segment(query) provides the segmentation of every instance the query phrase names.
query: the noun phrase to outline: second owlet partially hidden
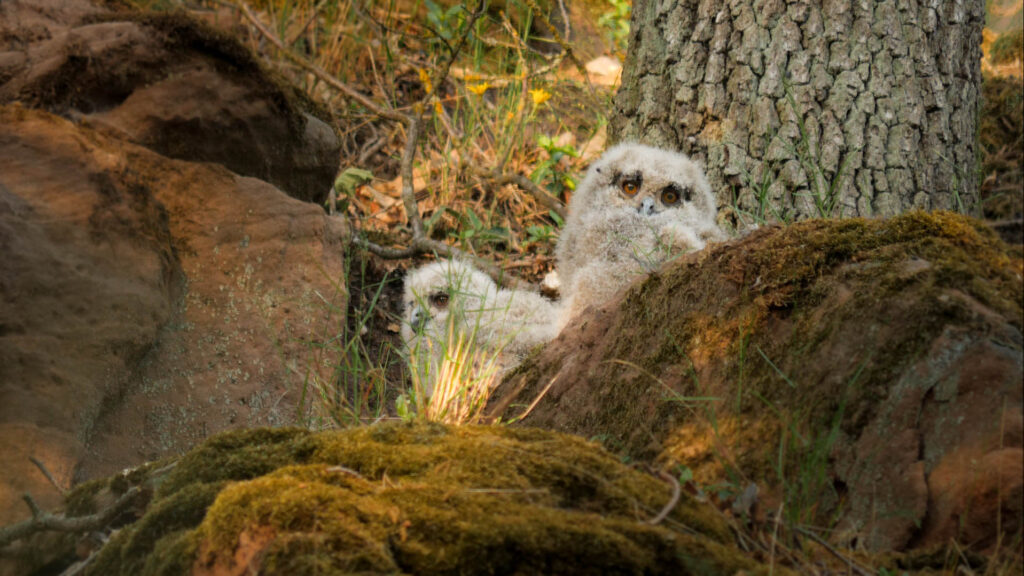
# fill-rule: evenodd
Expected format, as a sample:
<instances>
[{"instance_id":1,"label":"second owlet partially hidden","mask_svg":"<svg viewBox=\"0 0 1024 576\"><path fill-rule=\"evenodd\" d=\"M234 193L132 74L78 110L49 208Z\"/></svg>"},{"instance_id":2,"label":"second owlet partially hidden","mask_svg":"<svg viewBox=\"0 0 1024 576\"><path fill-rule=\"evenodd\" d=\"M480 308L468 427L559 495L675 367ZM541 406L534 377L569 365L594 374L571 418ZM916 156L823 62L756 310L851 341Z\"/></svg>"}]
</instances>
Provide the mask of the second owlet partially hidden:
<instances>
[{"instance_id":1,"label":"second owlet partially hidden","mask_svg":"<svg viewBox=\"0 0 1024 576\"><path fill-rule=\"evenodd\" d=\"M724 240L726 236L716 223L717 210L711 188L701 168L684 154L633 143L624 143L609 149L592 165L570 201L566 221L556 248L556 265L563 298L562 325L588 306L605 302L641 275L649 273L666 261L680 254L704 248L708 241Z\"/></svg>"},{"instance_id":2,"label":"second owlet partially hidden","mask_svg":"<svg viewBox=\"0 0 1024 576\"><path fill-rule=\"evenodd\" d=\"M499 375L516 366L534 346L549 341L557 335L557 310L555 305L537 293L499 288L490 277L467 262L455 259L435 262L410 271L406 276L403 301L405 309L401 331L406 351L415 370L419 370L425 375L436 374L445 356L451 354L449 348L460 339L472 342L475 349L486 357L496 359Z\"/></svg>"}]
</instances>

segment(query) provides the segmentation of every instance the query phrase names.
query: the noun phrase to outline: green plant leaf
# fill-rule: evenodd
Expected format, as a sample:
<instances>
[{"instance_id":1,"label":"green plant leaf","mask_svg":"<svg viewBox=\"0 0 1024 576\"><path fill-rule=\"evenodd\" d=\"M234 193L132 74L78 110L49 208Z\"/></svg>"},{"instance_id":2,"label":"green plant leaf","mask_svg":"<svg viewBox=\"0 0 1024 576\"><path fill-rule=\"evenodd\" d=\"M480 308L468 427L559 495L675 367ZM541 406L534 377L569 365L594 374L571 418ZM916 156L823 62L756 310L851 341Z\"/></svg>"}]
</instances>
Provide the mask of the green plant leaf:
<instances>
[{"instance_id":1,"label":"green plant leaf","mask_svg":"<svg viewBox=\"0 0 1024 576\"><path fill-rule=\"evenodd\" d=\"M363 185L373 180L373 173L369 171L353 167L350 167L343 171L336 179L334 183L334 188L337 193L349 196L353 195L358 187Z\"/></svg>"}]
</instances>

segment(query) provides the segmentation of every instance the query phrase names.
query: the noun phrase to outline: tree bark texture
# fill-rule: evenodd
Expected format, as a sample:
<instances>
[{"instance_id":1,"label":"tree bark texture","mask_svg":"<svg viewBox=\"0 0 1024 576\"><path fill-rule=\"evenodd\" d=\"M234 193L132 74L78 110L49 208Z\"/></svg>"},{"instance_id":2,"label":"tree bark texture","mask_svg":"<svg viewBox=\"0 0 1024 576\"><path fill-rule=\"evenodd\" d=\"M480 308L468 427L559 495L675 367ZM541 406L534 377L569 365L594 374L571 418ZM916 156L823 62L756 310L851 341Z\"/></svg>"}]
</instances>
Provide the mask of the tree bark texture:
<instances>
[{"instance_id":1,"label":"tree bark texture","mask_svg":"<svg viewBox=\"0 0 1024 576\"><path fill-rule=\"evenodd\" d=\"M976 148L984 3L975 0L636 0L622 86L616 97L610 132L613 140L633 140L682 151L703 162L721 207L735 205L740 211L768 218L892 215L912 208L972 211L977 204Z\"/></svg>"}]
</instances>

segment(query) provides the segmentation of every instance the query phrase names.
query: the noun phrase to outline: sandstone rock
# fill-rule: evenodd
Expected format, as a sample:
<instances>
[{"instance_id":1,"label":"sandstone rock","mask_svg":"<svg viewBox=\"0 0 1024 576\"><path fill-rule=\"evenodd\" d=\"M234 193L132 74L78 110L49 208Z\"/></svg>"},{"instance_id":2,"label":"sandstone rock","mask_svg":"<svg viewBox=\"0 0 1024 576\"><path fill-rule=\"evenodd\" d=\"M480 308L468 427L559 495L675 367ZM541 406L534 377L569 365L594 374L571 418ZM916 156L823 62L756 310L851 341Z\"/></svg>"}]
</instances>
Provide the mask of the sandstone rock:
<instances>
[{"instance_id":1,"label":"sandstone rock","mask_svg":"<svg viewBox=\"0 0 1024 576\"><path fill-rule=\"evenodd\" d=\"M102 8L87 0L5 0L0 6L0 51L23 52L26 47L35 42L48 39L66 32L68 26L81 22L85 18L105 12Z\"/></svg>"},{"instance_id":2,"label":"sandstone rock","mask_svg":"<svg viewBox=\"0 0 1024 576\"><path fill-rule=\"evenodd\" d=\"M19 495L28 488L46 508L58 504L60 496L24 456L34 455L45 463L61 485L181 451L219 430L259 424L279 425L293 420L304 384L331 378L331 351L312 352L321 333L331 334L337 306L344 308L346 293L338 288L347 233L344 222L327 217L318 206L297 201L264 181L238 176L217 165L178 161L45 112L9 106L0 108L0 299L0 450L6 464L0 471L0 524L28 516Z\"/></svg>"},{"instance_id":3,"label":"sandstone rock","mask_svg":"<svg viewBox=\"0 0 1024 576\"><path fill-rule=\"evenodd\" d=\"M278 424L292 420L307 374L326 382L330 369L329 351L316 355L306 347L347 296L337 289L347 231L342 223L326 218L318 207L287 198L279 188L300 199L321 201L338 167L338 142L331 128L312 115L317 108L266 70L239 42L184 16L117 12L87 0L14 0L0 4L0 103L18 101L0 109L0 295L0 460L0 524L27 516L21 493L29 490L44 508L53 508L62 498L27 458L42 460L60 486L186 448L217 430L255 424ZM226 171L218 163L240 174L271 180L278 187Z\"/></svg>"},{"instance_id":4,"label":"sandstone rock","mask_svg":"<svg viewBox=\"0 0 1024 576\"><path fill-rule=\"evenodd\" d=\"M502 384L496 401L527 404L551 386L523 423L598 438L627 457L687 465L700 482L717 482L726 477L748 478L784 500L790 518L836 527L835 540L876 550L924 547L957 538L965 545L983 547L995 544L997 523L1006 536L1020 532L1022 479L1014 459L1022 450L1022 260L979 222L947 213L914 213L887 220L816 221L756 231L748 237L690 255L637 283L617 300L581 316Z\"/></svg>"},{"instance_id":5,"label":"sandstone rock","mask_svg":"<svg viewBox=\"0 0 1024 576\"><path fill-rule=\"evenodd\" d=\"M265 69L256 56L230 36L179 13L152 14L101 10L82 0L73 0L59 11L15 3L2 7L7 51L0 54L0 103L16 101L69 117L86 116L96 125L172 158L220 163L238 174L264 179L303 201L324 202L338 168L340 144L331 127L309 113L318 110L304 95ZM29 32L18 24L40 18L38 14L53 15Z\"/></svg>"}]
</instances>

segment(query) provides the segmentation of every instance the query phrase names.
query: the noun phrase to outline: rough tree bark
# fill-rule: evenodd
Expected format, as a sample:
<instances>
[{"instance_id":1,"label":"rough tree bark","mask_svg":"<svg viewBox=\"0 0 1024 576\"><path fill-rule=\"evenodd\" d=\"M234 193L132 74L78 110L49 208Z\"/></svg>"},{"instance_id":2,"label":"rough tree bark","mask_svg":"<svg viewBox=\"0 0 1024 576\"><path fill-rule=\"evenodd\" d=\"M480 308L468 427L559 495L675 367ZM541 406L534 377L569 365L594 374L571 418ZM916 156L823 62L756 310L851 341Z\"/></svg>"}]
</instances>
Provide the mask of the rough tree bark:
<instances>
[{"instance_id":1,"label":"rough tree bark","mask_svg":"<svg viewBox=\"0 0 1024 576\"><path fill-rule=\"evenodd\" d=\"M628 54L611 124L612 140L635 140L681 150L704 163L721 206L734 205L747 212L789 217L890 215L914 208L971 211L977 205L976 140L984 4L974 0L635 0Z\"/></svg>"}]
</instances>

